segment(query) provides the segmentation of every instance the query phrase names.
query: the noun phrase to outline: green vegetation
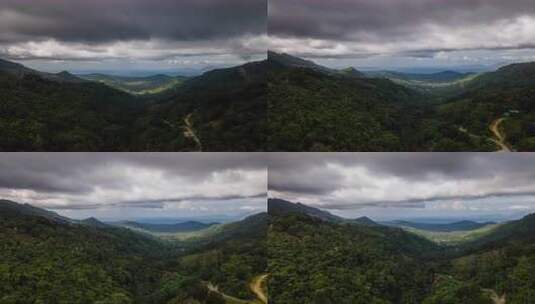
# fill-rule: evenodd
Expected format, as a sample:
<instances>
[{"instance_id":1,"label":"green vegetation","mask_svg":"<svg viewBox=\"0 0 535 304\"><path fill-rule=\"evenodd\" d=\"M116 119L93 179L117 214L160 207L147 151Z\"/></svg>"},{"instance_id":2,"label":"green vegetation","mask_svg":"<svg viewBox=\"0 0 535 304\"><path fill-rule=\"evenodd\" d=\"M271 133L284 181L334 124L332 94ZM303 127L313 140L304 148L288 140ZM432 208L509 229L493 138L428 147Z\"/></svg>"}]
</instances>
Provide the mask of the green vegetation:
<instances>
[{"instance_id":1,"label":"green vegetation","mask_svg":"<svg viewBox=\"0 0 535 304\"><path fill-rule=\"evenodd\" d=\"M420 251L434 251L436 246L422 238L404 232L400 229L371 227L355 224L340 224L326 222L303 215L288 215L272 218L268 235L269 269L271 274L270 285L270 303L419 303L424 297L432 282L432 271L421 263Z\"/></svg>"},{"instance_id":2,"label":"green vegetation","mask_svg":"<svg viewBox=\"0 0 535 304\"><path fill-rule=\"evenodd\" d=\"M413 91L383 79L362 79L336 76L309 69L299 68L282 69L272 68L269 75L268 99L269 127L269 151L383 151L410 150L411 143L402 141L405 133L415 128L414 123L421 114L412 110L417 108L413 105L421 100L421 96Z\"/></svg>"},{"instance_id":3,"label":"green vegetation","mask_svg":"<svg viewBox=\"0 0 535 304\"><path fill-rule=\"evenodd\" d=\"M300 303L395 303L456 304L531 303L535 290L535 214L519 220L502 224L481 236L453 246L441 246L402 229L376 225L363 225L351 221L341 222L314 216L317 212L296 212L294 207L283 213L279 202L276 214L271 214L268 235L268 256L270 276L270 303L281 304Z\"/></svg>"},{"instance_id":4,"label":"green vegetation","mask_svg":"<svg viewBox=\"0 0 535 304\"><path fill-rule=\"evenodd\" d=\"M148 95L159 94L171 90L175 90L188 78L180 76L174 77L166 75L156 75L148 77L130 77L116 76L101 74L90 74L88 75L79 75L80 78L105 84L113 88L121 90L131 94L140 95Z\"/></svg>"},{"instance_id":5,"label":"green vegetation","mask_svg":"<svg viewBox=\"0 0 535 304\"><path fill-rule=\"evenodd\" d=\"M489 128L498 118L507 118L503 126L505 146L512 150L531 151L535 149L535 104L531 100L535 93L533 86L535 82L535 63L511 65L492 73L479 74L464 74L452 72L424 75L383 72L367 73L367 78L353 71L350 76L344 71L331 70L290 56L270 53L269 61L271 66L268 78L269 150L276 151L495 151L501 148L496 142L497 138Z\"/></svg>"},{"instance_id":6,"label":"green vegetation","mask_svg":"<svg viewBox=\"0 0 535 304\"><path fill-rule=\"evenodd\" d=\"M462 243L471 241L477 239L493 232L500 224L495 224L493 225L488 225L474 230L460 231L443 232L439 231L431 231L413 228L411 227L403 227L405 230L421 236L441 245L458 245Z\"/></svg>"},{"instance_id":7,"label":"green vegetation","mask_svg":"<svg viewBox=\"0 0 535 304\"><path fill-rule=\"evenodd\" d=\"M266 98L266 74L265 61L232 68L212 71L184 81L179 87L154 95L135 96L100 83L83 80L69 74L45 74L30 70L15 64L0 65L0 151L196 151L201 149L205 151L254 151L265 150ZM165 86L161 77L156 77L153 82L143 83L131 82L132 90L141 90L147 86Z\"/></svg>"},{"instance_id":8,"label":"green vegetation","mask_svg":"<svg viewBox=\"0 0 535 304\"><path fill-rule=\"evenodd\" d=\"M59 217L41 210L38 214L21 205L1 201L0 209L0 303L12 304L39 303L94 303L105 304L118 303L191 304L196 303L205 304L226 303L223 294L253 302L256 297L249 287L254 278L266 271L265 247L266 215L257 215L229 225L225 233L200 243L167 242L122 228L118 228L101 223L93 219L81 222ZM210 290L209 286L219 286L219 292Z\"/></svg>"}]
</instances>

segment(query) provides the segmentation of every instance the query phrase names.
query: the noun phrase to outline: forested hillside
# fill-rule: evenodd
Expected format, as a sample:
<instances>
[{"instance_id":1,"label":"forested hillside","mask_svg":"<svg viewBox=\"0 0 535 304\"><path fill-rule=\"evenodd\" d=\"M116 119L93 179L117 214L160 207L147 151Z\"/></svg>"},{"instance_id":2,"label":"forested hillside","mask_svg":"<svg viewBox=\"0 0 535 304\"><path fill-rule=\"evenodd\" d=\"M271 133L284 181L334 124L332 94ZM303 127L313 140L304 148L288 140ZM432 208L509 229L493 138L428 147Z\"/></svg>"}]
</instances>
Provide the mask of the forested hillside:
<instances>
[{"instance_id":1,"label":"forested hillside","mask_svg":"<svg viewBox=\"0 0 535 304\"><path fill-rule=\"evenodd\" d=\"M41 73L14 63L0 63L0 150L5 151L201 151L256 151L265 149L266 95L266 78L265 62L253 63L233 68L212 71L187 80L180 79L181 85L170 91L160 94L138 96L127 93L125 88L114 89L109 80L104 81L98 78L94 82L81 79L67 73L53 74ZM160 77L152 80L157 84L173 82L179 78L167 79ZM146 87L140 88L131 88L131 90L142 90Z\"/></svg>"},{"instance_id":2,"label":"forested hillside","mask_svg":"<svg viewBox=\"0 0 535 304\"><path fill-rule=\"evenodd\" d=\"M291 303L409 303L441 304L448 303L484 304L503 303L530 303L535 291L535 273L533 268L535 255L534 223L532 215L521 220L504 224L491 234L474 241L453 247L438 245L402 229L382 226L371 226L348 222L339 222L307 215L299 212L279 213L271 215L268 236L268 266L271 274L270 287L270 303L282 304Z\"/></svg>"},{"instance_id":3,"label":"forested hillside","mask_svg":"<svg viewBox=\"0 0 535 304\"><path fill-rule=\"evenodd\" d=\"M96 220L78 221L62 218L57 218L46 212L35 213L33 209L11 202L1 201L0 206L0 295L0 303L118 303L153 303L157 304L198 303L225 303L224 297L231 296L253 301L256 297L249 287L250 282L266 271L265 245L266 215L260 216L231 224L232 230L241 233L228 233L223 237L198 245L194 243L166 242L157 238L104 224ZM264 223L264 229L259 231L260 224L250 226L251 222ZM220 286L216 291L212 286Z\"/></svg>"},{"instance_id":4,"label":"forested hillside","mask_svg":"<svg viewBox=\"0 0 535 304\"><path fill-rule=\"evenodd\" d=\"M532 85L535 81L535 70L532 63L516 64L502 68L495 72L479 74L447 72L432 74L406 74L386 71L380 72L357 73L357 77L348 75L342 70L338 71L321 67L311 62L290 56L271 52L268 59L271 65L268 80L269 150L308 151L485 151L508 150L529 151L534 150L535 120L532 98L535 94Z\"/></svg>"},{"instance_id":5,"label":"forested hillside","mask_svg":"<svg viewBox=\"0 0 535 304\"><path fill-rule=\"evenodd\" d=\"M292 151L378 151L387 150L392 151L409 149L410 143L404 142L402 138L405 132L413 133L417 123L416 118L421 110L414 106L422 101L422 95L385 79L369 79L350 77L327 73L317 69L288 66L269 57L271 66L268 78L269 149L273 151L285 150Z\"/></svg>"}]
</instances>

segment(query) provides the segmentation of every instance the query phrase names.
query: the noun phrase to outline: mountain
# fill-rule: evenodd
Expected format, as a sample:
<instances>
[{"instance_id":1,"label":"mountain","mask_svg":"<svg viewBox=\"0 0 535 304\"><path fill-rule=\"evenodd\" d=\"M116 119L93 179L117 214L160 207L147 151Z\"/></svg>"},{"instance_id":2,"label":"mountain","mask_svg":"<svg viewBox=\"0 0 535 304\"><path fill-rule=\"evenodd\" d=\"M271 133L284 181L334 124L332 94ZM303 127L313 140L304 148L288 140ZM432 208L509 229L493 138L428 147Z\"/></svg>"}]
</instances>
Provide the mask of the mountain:
<instances>
[{"instance_id":1,"label":"mountain","mask_svg":"<svg viewBox=\"0 0 535 304\"><path fill-rule=\"evenodd\" d=\"M503 298L509 303L521 303L529 299L535 278L533 263L535 259L535 215L529 215L519 220L502 224L485 233L451 247L438 245L415 234L392 226L374 225L351 225L344 221L332 220L320 210L303 205L280 200L271 200L268 238L271 302L276 303L336 303L347 300L357 303L363 299L367 303L492 303L492 298ZM434 232L455 233L459 231L476 230L492 223L481 223L462 221L446 224L415 223L403 221L397 221L384 224L423 229ZM358 219L367 222L367 217Z\"/></svg>"},{"instance_id":2,"label":"mountain","mask_svg":"<svg viewBox=\"0 0 535 304\"><path fill-rule=\"evenodd\" d=\"M305 215L325 221L337 223L348 223L372 226L378 226L378 224L366 216L354 219L348 219L337 216L323 210L309 206L299 203L293 203L282 199L270 198L268 201L268 211L269 215L274 216L281 216L293 214L298 214Z\"/></svg>"},{"instance_id":3,"label":"mountain","mask_svg":"<svg viewBox=\"0 0 535 304\"><path fill-rule=\"evenodd\" d=\"M457 96L451 98L438 108L438 115L450 124L458 126L464 133L473 138L480 137L494 143L500 149L514 151L535 151L535 104L531 101L535 93L535 63L523 63L505 66L496 71L482 74L467 83Z\"/></svg>"},{"instance_id":4,"label":"mountain","mask_svg":"<svg viewBox=\"0 0 535 304\"><path fill-rule=\"evenodd\" d=\"M535 62L528 62L526 63L511 64L500 68L497 71L481 74L468 85L468 90L473 91L471 90L486 89L499 90L517 88L523 88L535 85Z\"/></svg>"},{"instance_id":5,"label":"mountain","mask_svg":"<svg viewBox=\"0 0 535 304\"><path fill-rule=\"evenodd\" d=\"M96 228L110 228L110 226L104 223L93 217L92 217L79 221L80 224L83 225Z\"/></svg>"},{"instance_id":6,"label":"mountain","mask_svg":"<svg viewBox=\"0 0 535 304\"><path fill-rule=\"evenodd\" d=\"M139 122L138 132L135 146L150 147L150 150L169 151L264 151L266 146L267 96L266 76L268 69L267 61L249 63L236 67L207 72L200 76L189 79L182 84L175 95L159 102L149 105Z\"/></svg>"},{"instance_id":7,"label":"mountain","mask_svg":"<svg viewBox=\"0 0 535 304\"><path fill-rule=\"evenodd\" d=\"M302 68L314 70L323 73L334 76L344 76L358 78L363 78L367 76L353 67L345 68L347 69L338 70L325 67L317 64L312 61L307 60L287 54L268 51L268 60L273 67L274 71L278 68Z\"/></svg>"},{"instance_id":8,"label":"mountain","mask_svg":"<svg viewBox=\"0 0 535 304\"><path fill-rule=\"evenodd\" d=\"M528 242L535 243L535 214L530 214L519 220L507 222L494 229L491 233L487 234L480 238L472 241L463 246L471 248L474 247L486 247L503 246L508 243L516 241L519 242Z\"/></svg>"},{"instance_id":9,"label":"mountain","mask_svg":"<svg viewBox=\"0 0 535 304\"><path fill-rule=\"evenodd\" d=\"M360 225L353 225L343 222L327 221L313 215L305 214L309 209L297 204L292 208L285 202L275 201L277 208L273 208L276 212L270 212L270 224L268 232L268 253L270 277L270 303L421 303L422 295L431 286L433 278L432 267L424 262L428 260L426 254L436 252L438 246L424 239L400 229L382 226ZM285 210L296 210L299 212L280 212L280 206L286 206ZM410 302L403 301L410 298Z\"/></svg>"},{"instance_id":10,"label":"mountain","mask_svg":"<svg viewBox=\"0 0 535 304\"><path fill-rule=\"evenodd\" d=\"M30 75L42 77L42 78L54 81L72 83L80 83L85 81L65 71L56 74L37 71L26 67L21 64L16 63L1 59L0 60L0 77L2 74L16 77L20 79L26 76Z\"/></svg>"},{"instance_id":11,"label":"mountain","mask_svg":"<svg viewBox=\"0 0 535 304\"><path fill-rule=\"evenodd\" d=\"M312 61L307 60L303 59L287 54L274 52L272 51L268 51L268 61L273 65L282 67L287 68L305 68L314 70L322 72L329 74L337 74L337 70L327 68L317 64Z\"/></svg>"},{"instance_id":12,"label":"mountain","mask_svg":"<svg viewBox=\"0 0 535 304\"><path fill-rule=\"evenodd\" d=\"M54 222L63 223L71 223L71 220L58 214L54 212L39 208L37 208L29 204L20 204L12 201L4 200L0 200L0 214L6 216L10 215L17 216L35 216L42 217Z\"/></svg>"},{"instance_id":13,"label":"mountain","mask_svg":"<svg viewBox=\"0 0 535 304\"><path fill-rule=\"evenodd\" d=\"M360 217L353 220L352 221L359 224L371 226L375 226L380 225L371 219L365 216L362 217Z\"/></svg>"},{"instance_id":14,"label":"mountain","mask_svg":"<svg viewBox=\"0 0 535 304\"><path fill-rule=\"evenodd\" d=\"M424 103L425 96L415 90L405 87L383 78L347 77L338 71L334 73L329 69L325 70L314 65L279 63L283 61L276 56L272 56L267 58L271 66L268 76L269 89L268 94L269 116L268 126L269 142L268 151L411 151L416 149L414 142L421 139L413 134L422 131L418 125L429 104ZM287 55L283 57L288 61L292 58Z\"/></svg>"},{"instance_id":15,"label":"mountain","mask_svg":"<svg viewBox=\"0 0 535 304\"><path fill-rule=\"evenodd\" d=\"M280 216L290 214L301 214L306 215L326 221L341 222L345 220L340 217L333 215L328 212L315 208L299 203L294 203L280 199L268 199L268 213L272 216Z\"/></svg>"},{"instance_id":16,"label":"mountain","mask_svg":"<svg viewBox=\"0 0 535 304\"><path fill-rule=\"evenodd\" d=\"M160 274L151 259L166 251L163 245L156 241L123 229L102 229L98 227L87 227L86 221L81 224L74 224L74 220L63 220L45 210L30 206L3 201L0 207L0 241L2 252L0 280L0 303L49 303L65 301L71 303L132 301L143 297L148 288L155 288L155 284L159 279Z\"/></svg>"},{"instance_id":17,"label":"mountain","mask_svg":"<svg viewBox=\"0 0 535 304\"><path fill-rule=\"evenodd\" d=\"M9 201L0 201L0 245L2 249L0 263L0 303L56 303L61 302L77 304L92 303L130 303L134 304L151 303L155 304L186 303L209 304L225 302L225 297L240 299L239 303L254 303L256 297L250 286L257 277L266 271L267 263L265 246L267 217L263 215L252 216L240 222L228 224L228 230L222 236L201 244L189 244L185 247L180 243L172 243L126 229L104 224L93 217L81 221L65 218L58 218L54 213L25 204L19 204ZM209 286L219 286L215 290ZM260 228L264 234L259 234Z\"/></svg>"},{"instance_id":18,"label":"mountain","mask_svg":"<svg viewBox=\"0 0 535 304\"><path fill-rule=\"evenodd\" d=\"M342 70L340 70L340 73L347 76L359 78L363 78L367 76L353 67L350 67Z\"/></svg>"},{"instance_id":19,"label":"mountain","mask_svg":"<svg viewBox=\"0 0 535 304\"><path fill-rule=\"evenodd\" d=\"M415 81L433 83L448 83L454 81L463 79L469 76L474 75L473 73L463 73L452 71L445 71L434 73L421 74L409 73L404 73L392 71L369 71L364 74L368 77L381 77L396 80Z\"/></svg>"},{"instance_id":20,"label":"mountain","mask_svg":"<svg viewBox=\"0 0 535 304\"><path fill-rule=\"evenodd\" d=\"M240 66L214 70L206 72L199 76L191 78L184 83L184 87L185 93L193 91L197 93L206 93L205 89L214 90L219 90L226 91L230 89L242 88L244 84L248 84L265 83L268 71L268 61L259 61L257 62L251 62Z\"/></svg>"},{"instance_id":21,"label":"mountain","mask_svg":"<svg viewBox=\"0 0 535 304\"><path fill-rule=\"evenodd\" d=\"M479 229L488 225L496 224L494 222L490 222L480 223L472 221L467 221L465 220L446 224L426 223L421 223L405 221L397 221L385 222L384 224L392 226L401 227L409 227L427 231L446 232L463 231L467 231Z\"/></svg>"},{"instance_id":22,"label":"mountain","mask_svg":"<svg viewBox=\"0 0 535 304\"><path fill-rule=\"evenodd\" d=\"M224 224L217 226L216 229L195 239L196 242L203 243L212 243L225 242L229 240L237 240L241 239L246 240L252 239L256 240L261 239L265 240L268 222L268 213L261 213L249 216L242 220Z\"/></svg>"},{"instance_id":23,"label":"mountain","mask_svg":"<svg viewBox=\"0 0 535 304\"><path fill-rule=\"evenodd\" d=\"M421 303L428 304L451 303L473 303L490 304L498 301L510 303L530 303L535 281L535 215L529 215L520 220L503 224L474 240L464 242L452 247L441 246L400 228L380 225L355 225L323 219L317 216L306 206L275 200L270 213L270 224L268 232L268 253L270 277L270 303ZM442 231L455 232L460 229L472 229L482 224L468 221L439 225L404 222L395 223Z\"/></svg>"},{"instance_id":24,"label":"mountain","mask_svg":"<svg viewBox=\"0 0 535 304\"><path fill-rule=\"evenodd\" d=\"M190 232L206 229L219 223L211 223L207 224L199 222L194 221L190 221L172 224L158 224L140 223L132 221L127 221L118 223L118 225L129 228L135 228L145 230L151 232L169 233L184 232Z\"/></svg>"},{"instance_id":25,"label":"mountain","mask_svg":"<svg viewBox=\"0 0 535 304\"><path fill-rule=\"evenodd\" d=\"M535 95L535 63L524 63L505 66L496 71L477 74L449 71L427 74L418 74L387 71L365 72L364 76L350 77L344 76L344 70L335 70L323 67L313 62L288 55L271 52L268 58L271 67L268 76L268 105L269 109L268 132L268 151L308 151L312 152L377 151L391 152L404 151L460 152L465 151L535 151L535 105L531 97ZM349 68L346 73L358 73Z\"/></svg>"},{"instance_id":26,"label":"mountain","mask_svg":"<svg viewBox=\"0 0 535 304\"><path fill-rule=\"evenodd\" d=\"M254 62L232 68L210 71L200 76L186 79L161 75L145 78L124 78L100 75L92 75L94 81L83 80L66 72L55 74L34 71L16 63L0 61L0 151L218 151L265 151L266 139L265 125L267 118L266 86L267 62ZM141 94L131 94L124 91L137 92Z\"/></svg>"}]
</instances>

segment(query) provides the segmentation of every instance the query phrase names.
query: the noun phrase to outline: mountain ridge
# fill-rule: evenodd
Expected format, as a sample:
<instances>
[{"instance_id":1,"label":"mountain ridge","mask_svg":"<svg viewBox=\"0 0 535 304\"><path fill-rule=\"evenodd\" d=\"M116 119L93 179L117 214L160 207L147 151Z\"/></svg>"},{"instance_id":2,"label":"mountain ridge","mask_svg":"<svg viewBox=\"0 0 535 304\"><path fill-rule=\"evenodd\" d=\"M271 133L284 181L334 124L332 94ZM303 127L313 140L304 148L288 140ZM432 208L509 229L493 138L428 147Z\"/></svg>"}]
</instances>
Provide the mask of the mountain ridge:
<instances>
[{"instance_id":1,"label":"mountain ridge","mask_svg":"<svg viewBox=\"0 0 535 304\"><path fill-rule=\"evenodd\" d=\"M463 220L445 224L428 223L422 222L423 223L400 220L395 221L383 222L383 224L388 225L400 227L408 227L430 231L443 232L464 231L475 230L483 227L488 225L497 224L494 222L485 222L481 223L467 220Z\"/></svg>"},{"instance_id":2,"label":"mountain ridge","mask_svg":"<svg viewBox=\"0 0 535 304\"><path fill-rule=\"evenodd\" d=\"M272 216L282 216L290 214L300 214L305 215L322 220L327 222L340 223L357 224L369 226L382 226L366 216L353 219L349 219L334 215L326 211L300 203L294 203L286 200L274 198L268 198L268 214Z\"/></svg>"}]
</instances>

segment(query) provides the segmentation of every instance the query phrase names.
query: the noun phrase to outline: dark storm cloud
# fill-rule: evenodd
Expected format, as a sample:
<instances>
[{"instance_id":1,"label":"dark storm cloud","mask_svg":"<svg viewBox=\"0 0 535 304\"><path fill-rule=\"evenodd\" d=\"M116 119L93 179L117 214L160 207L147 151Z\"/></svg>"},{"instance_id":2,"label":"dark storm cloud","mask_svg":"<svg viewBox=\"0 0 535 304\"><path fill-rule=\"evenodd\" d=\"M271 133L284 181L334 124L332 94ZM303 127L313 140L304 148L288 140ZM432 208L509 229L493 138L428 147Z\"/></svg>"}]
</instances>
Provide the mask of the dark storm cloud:
<instances>
[{"instance_id":1,"label":"dark storm cloud","mask_svg":"<svg viewBox=\"0 0 535 304\"><path fill-rule=\"evenodd\" d=\"M152 38L183 41L193 41L232 38L250 34L255 35L264 34L266 30L266 2L262 0L120 0L95 0L91 1L81 0L35 0L31 1L3 0L0 4L0 11L2 30L0 41L7 42L19 42L40 40L50 38L65 42L80 42L103 43L121 40L148 40Z\"/></svg>"},{"instance_id":2,"label":"dark storm cloud","mask_svg":"<svg viewBox=\"0 0 535 304\"><path fill-rule=\"evenodd\" d=\"M419 49L439 49L444 47L443 51L475 49L511 49L532 48L533 44L529 43L534 24L527 22L535 17L535 0L512 0L508 1L496 0L334 0L327 1L319 0L271 0L269 4L269 34L278 37L304 39L318 39L324 41L340 42L349 48L336 54L330 54L330 57L348 57L350 53L358 53L360 48L371 45L392 44L400 47L417 42L424 44L435 44L430 46L414 45ZM510 41L504 36L502 41L487 41L488 35L493 35L509 26L516 29L515 34L523 33L526 41ZM321 57L326 55L314 47L317 51L307 57ZM479 37L472 35L467 39L464 35L472 31L480 33ZM415 53L407 53L408 56L422 56L417 49Z\"/></svg>"},{"instance_id":3,"label":"dark storm cloud","mask_svg":"<svg viewBox=\"0 0 535 304\"><path fill-rule=\"evenodd\" d=\"M104 186L125 189L129 189L132 185L125 180L121 180L98 173L99 170L106 169L113 170L114 166L122 165L126 167L156 169L162 171L164 175L177 175L192 181L200 181L215 172L229 170L259 170L265 168L264 154L220 153L197 154L193 153L39 153L5 153L0 155L0 188L11 189L23 189L41 192L70 193L86 193L92 191L95 187ZM116 170L124 170L123 166Z\"/></svg>"},{"instance_id":4,"label":"dark storm cloud","mask_svg":"<svg viewBox=\"0 0 535 304\"><path fill-rule=\"evenodd\" d=\"M508 19L524 15L535 14L535 2L528 0L513 0L509 1L493 0L477 0L473 1L459 0L335 0L328 1L318 0L296 0L292 1L275 0L270 1L269 28L270 34L286 36L308 37L337 40L352 40L359 39L366 40L386 36L393 39L405 39L407 35L419 32L418 28L425 23L438 24L460 27L487 23L502 19ZM355 37L354 33L361 33Z\"/></svg>"},{"instance_id":5,"label":"dark storm cloud","mask_svg":"<svg viewBox=\"0 0 535 304\"><path fill-rule=\"evenodd\" d=\"M502 197L535 196L535 188L532 184L535 179L535 154L496 154L474 153L316 153L301 154L279 153L269 156L269 190L295 197L315 197L333 209L340 209L371 206L394 206L415 207L422 206L424 202L461 199L469 200ZM334 194L347 190L354 190L376 194L376 189L390 189L382 183L391 183L392 177L407 189L400 189L382 194L388 199L380 199L365 196L353 201L351 197L338 196ZM410 186L429 185L424 193L411 193ZM434 191L433 187L439 189L444 184L450 184L447 192ZM352 177L350 173L361 172L357 177ZM397 195L402 192L410 197L406 198ZM481 185L481 188L474 189L474 185Z\"/></svg>"}]
</instances>

